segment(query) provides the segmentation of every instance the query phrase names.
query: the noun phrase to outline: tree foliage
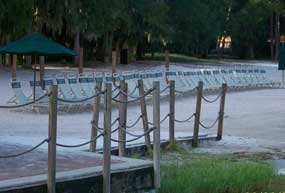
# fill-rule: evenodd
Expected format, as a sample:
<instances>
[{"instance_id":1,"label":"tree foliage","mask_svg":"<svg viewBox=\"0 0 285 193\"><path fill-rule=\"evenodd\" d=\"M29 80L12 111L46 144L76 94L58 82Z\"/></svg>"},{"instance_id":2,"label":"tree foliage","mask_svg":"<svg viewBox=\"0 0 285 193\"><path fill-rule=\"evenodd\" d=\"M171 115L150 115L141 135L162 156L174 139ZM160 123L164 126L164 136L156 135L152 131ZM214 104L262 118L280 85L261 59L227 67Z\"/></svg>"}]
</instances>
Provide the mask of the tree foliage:
<instances>
[{"instance_id":1,"label":"tree foliage","mask_svg":"<svg viewBox=\"0 0 285 193\"><path fill-rule=\"evenodd\" d=\"M285 10L283 1L275 0L193 0L11 0L0 2L0 31L2 44L34 31L39 31L68 45L76 47L80 44L87 49L88 56L94 54L100 59L110 61L111 50L127 47L139 57L148 52L164 51L166 48L173 52L205 57L216 47L217 41L220 37L227 35L231 36L233 45L233 54L240 56L254 56L268 46L269 18L274 14L283 15Z\"/></svg>"}]
</instances>

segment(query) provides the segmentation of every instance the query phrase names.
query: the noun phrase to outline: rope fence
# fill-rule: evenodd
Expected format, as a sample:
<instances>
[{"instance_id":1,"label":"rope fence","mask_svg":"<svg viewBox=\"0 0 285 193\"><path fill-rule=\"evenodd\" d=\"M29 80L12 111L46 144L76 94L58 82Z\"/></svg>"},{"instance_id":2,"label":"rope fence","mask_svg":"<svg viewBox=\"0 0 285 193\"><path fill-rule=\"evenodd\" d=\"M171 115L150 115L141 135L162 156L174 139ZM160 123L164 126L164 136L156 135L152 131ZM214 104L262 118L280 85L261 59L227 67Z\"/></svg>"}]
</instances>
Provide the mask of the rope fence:
<instances>
[{"instance_id":1,"label":"rope fence","mask_svg":"<svg viewBox=\"0 0 285 193\"><path fill-rule=\"evenodd\" d=\"M140 101L141 99L147 96L154 91L152 90L154 89L150 89L145 93L144 94L144 95L137 97L135 98L137 99L127 101L123 101L123 100L116 99L116 97L113 97L112 100L118 103L126 103L126 104Z\"/></svg>"},{"instance_id":2,"label":"rope fence","mask_svg":"<svg viewBox=\"0 0 285 193\"><path fill-rule=\"evenodd\" d=\"M140 115L133 124L129 125L126 125L126 128L132 128L136 126L139 122L143 116L144 115Z\"/></svg>"},{"instance_id":3,"label":"rope fence","mask_svg":"<svg viewBox=\"0 0 285 193\"><path fill-rule=\"evenodd\" d=\"M179 123L183 123L190 122L190 120L191 120L195 117L195 113L194 112L191 116L183 120L174 119L175 121L175 122Z\"/></svg>"},{"instance_id":4,"label":"rope fence","mask_svg":"<svg viewBox=\"0 0 285 193\"><path fill-rule=\"evenodd\" d=\"M76 148L86 146L90 143L90 151L96 151L96 144L98 139L103 137L103 153L104 160L103 171L104 189L109 190L111 186L110 178L111 172L111 142L118 143L119 156L125 156L126 143L133 142L138 140L144 137L146 146L149 151L153 149L153 153L154 183L155 187L160 187L160 125L168 120L169 126L169 144L175 143L175 123L188 123L194 118L193 147L198 147L199 126L205 129L211 129L218 123L217 140L222 138L225 100L227 85L223 84L221 93L213 99L209 99L203 96L203 82L199 82L197 89L196 108L195 112L185 119L178 119L175 115L175 93L185 93L175 89L175 81L170 80L167 87L161 90L159 81L153 82L153 87L145 92L144 87L143 80L139 80L137 85L133 91L129 95L128 88L124 86L125 82L120 82L120 86L116 86L116 82L105 83L104 87L105 91L98 91L93 95L84 99L74 100L64 99L58 98L57 85L52 85L50 93L44 95L33 101L21 105L5 106L0 106L0 108L20 108L38 102L49 95L49 133L48 138L44 140L32 148L17 154L4 156L0 155L1 159L17 157L31 152L38 148L45 143L48 142L48 193L54 193L56 182L55 176L56 172L56 147L71 148ZM94 99L93 117L91 123L91 139L85 142L75 145L56 143L57 134L57 102L76 103L82 103ZM205 125L200 119L202 101L209 103L217 102L220 98L220 104L219 115L211 125ZM132 124L127 125L127 104L140 101L141 113ZM160 95L169 89L169 111L161 120L160 103ZM98 127L100 108L100 97L104 96L104 127ZM145 98L151 94L152 99L152 118L153 122L148 122L147 108ZM119 103L119 115L116 119L112 121L112 101ZM136 127L139 123L142 119L143 134L137 134L127 130ZM150 133L153 133L153 144L151 146ZM117 132L119 137L116 139L111 136ZM133 96L137 88L139 92L139 96ZM132 139L127 139L127 135L133 137ZM118 91L115 97L111 96ZM114 83L115 89L111 88ZM121 98L117 99L118 95ZM131 98L134 100L127 100ZM93 149L91 147L93 143Z\"/></svg>"},{"instance_id":5,"label":"rope fence","mask_svg":"<svg viewBox=\"0 0 285 193\"><path fill-rule=\"evenodd\" d=\"M155 127L151 128L150 128L148 132L147 130L147 132L140 135L131 134L129 131L128 134L132 136L136 136L136 138L128 140L119 140L112 138L111 137L111 141L119 143L125 142L123 143L131 142L135 141L141 138L155 130ZM124 131L127 133L127 132L125 129Z\"/></svg>"},{"instance_id":6,"label":"rope fence","mask_svg":"<svg viewBox=\"0 0 285 193\"><path fill-rule=\"evenodd\" d=\"M4 156L0 155L0 159L14 158L17 157L22 156L26 154L30 153L37 149L45 143L47 142L48 144L49 140L47 137L46 139L45 139L38 144L31 148L23 152L11 155Z\"/></svg>"},{"instance_id":7,"label":"rope fence","mask_svg":"<svg viewBox=\"0 0 285 193\"><path fill-rule=\"evenodd\" d=\"M80 99L77 100L73 99L72 100L68 99L57 98L58 101L68 103L80 103L88 101L97 97L103 94L104 94L104 92L101 92L97 93L91 96L86 98Z\"/></svg>"},{"instance_id":8,"label":"rope fence","mask_svg":"<svg viewBox=\"0 0 285 193\"><path fill-rule=\"evenodd\" d=\"M211 100L207 98L204 96L202 96L202 98L205 102L210 103L214 103L218 101L222 96L222 91L217 97Z\"/></svg>"},{"instance_id":9,"label":"rope fence","mask_svg":"<svg viewBox=\"0 0 285 193\"><path fill-rule=\"evenodd\" d=\"M199 124L200 126L205 129L211 129L217 124L219 120L219 115L217 118L212 124L208 126L204 125L200 120Z\"/></svg>"},{"instance_id":10,"label":"rope fence","mask_svg":"<svg viewBox=\"0 0 285 193\"><path fill-rule=\"evenodd\" d=\"M56 143L56 146L67 148L76 148L84 146L89 144L93 142L104 135L102 132L101 134L94 138L86 142L80 144L74 145L68 145L64 144Z\"/></svg>"},{"instance_id":11,"label":"rope fence","mask_svg":"<svg viewBox=\"0 0 285 193\"><path fill-rule=\"evenodd\" d=\"M42 100L48 96L48 93L47 93L42 96L30 102L24 103L25 104L13 105L8 105L6 106L2 105L1 104L0 109L2 108L3 109L11 109L20 108L30 105L34 104Z\"/></svg>"}]
</instances>

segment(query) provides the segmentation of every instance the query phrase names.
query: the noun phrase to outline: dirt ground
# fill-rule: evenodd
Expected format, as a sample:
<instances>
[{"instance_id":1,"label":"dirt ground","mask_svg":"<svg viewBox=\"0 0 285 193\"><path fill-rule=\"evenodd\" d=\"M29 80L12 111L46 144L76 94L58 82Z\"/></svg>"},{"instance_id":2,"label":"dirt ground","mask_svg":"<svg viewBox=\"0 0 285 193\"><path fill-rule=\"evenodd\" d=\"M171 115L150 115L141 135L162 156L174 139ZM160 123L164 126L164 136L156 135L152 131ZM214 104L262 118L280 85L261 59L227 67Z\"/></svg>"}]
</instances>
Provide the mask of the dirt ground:
<instances>
[{"instance_id":1,"label":"dirt ground","mask_svg":"<svg viewBox=\"0 0 285 193\"><path fill-rule=\"evenodd\" d=\"M204 147L203 151L270 151L277 150L282 152L285 146L285 89L264 89L262 90L255 90L231 92L227 94L226 103L224 129L224 136L223 140ZM28 145L36 144L47 136L47 124L48 118L46 114L39 114L18 112L10 111L6 109L0 109L0 142ZM58 141L62 143L74 144L84 142L90 138L90 123L93 112L86 112L75 114L64 114L58 116ZM268 77L274 80L280 80L280 72L278 72L276 64L267 62L239 62L236 61L223 64L212 65L172 64L173 68L218 68L234 68L246 66L256 67L266 69ZM187 96L177 98L176 107L176 117L179 119L184 119L193 113L195 109L195 96ZM2 105L12 96L12 92L10 88L10 79L11 75L9 71L0 70L0 101ZM209 126L217 117L219 104L206 104L202 103L202 122ZM193 122L182 124L176 124L176 136L179 137L191 136L193 132ZM150 69L160 69L164 67L160 65L148 64L146 65L132 65L119 67L119 70ZM131 106L128 110L128 124L133 123L140 114L139 106ZM18 74L20 78L26 82L32 78L32 72L28 70L19 70ZM168 124L166 120L161 126L161 134L164 139L168 139ZM168 113L168 103L166 99L161 102L161 117ZM47 69L47 74L52 74L69 71L76 71L76 69L51 69ZM216 128L212 130L205 130L201 129L201 133L212 135L216 135ZM132 132L142 133L141 126L141 122ZM113 120L118 116L118 109L113 109ZM152 117L152 106L148 105L149 117ZM108 71L109 67L106 68L102 66L96 71ZM102 147L102 139L97 145ZM30 92L28 86L26 92ZM206 96L210 98L214 98L214 96ZM102 113L100 117L102 125ZM142 138L139 142L143 142ZM118 135L115 132L114 136ZM87 146L82 149L87 149ZM48 147L43 146L44 149Z\"/></svg>"}]
</instances>

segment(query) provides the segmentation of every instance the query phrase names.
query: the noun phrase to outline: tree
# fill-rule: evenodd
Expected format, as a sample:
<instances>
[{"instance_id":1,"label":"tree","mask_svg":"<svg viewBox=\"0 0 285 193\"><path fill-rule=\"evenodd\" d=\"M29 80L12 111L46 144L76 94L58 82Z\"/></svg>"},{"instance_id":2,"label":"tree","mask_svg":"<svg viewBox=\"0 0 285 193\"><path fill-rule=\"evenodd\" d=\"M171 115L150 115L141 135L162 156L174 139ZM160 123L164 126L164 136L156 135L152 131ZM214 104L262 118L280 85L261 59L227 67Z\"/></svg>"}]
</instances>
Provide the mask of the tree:
<instances>
[{"instance_id":1,"label":"tree","mask_svg":"<svg viewBox=\"0 0 285 193\"><path fill-rule=\"evenodd\" d=\"M256 58L256 52L261 50L267 46L268 30L267 24L270 17L270 7L268 1L254 0L244 0L240 1L236 0L233 4L232 15L230 22L231 23L230 30L230 35L232 38L233 47L235 52L239 55L243 57Z\"/></svg>"},{"instance_id":2,"label":"tree","mask_svg":"<svg viewBox=\"0 0 285 193\"><path fill-rule=\"evenodd\" d=\"M169 18L171 28L170 29L172 33L170 43L174 50L176 52L195 55L198 56L207 56L209 49L215 45L218 37L223 33L225 23L225 19L227 14L227 5L225 0L220 0L214 1L206 0L202 1L196 0L182 0L180 1L170 1L169 4L170 7Z\"/></svg>"}]
</instances>

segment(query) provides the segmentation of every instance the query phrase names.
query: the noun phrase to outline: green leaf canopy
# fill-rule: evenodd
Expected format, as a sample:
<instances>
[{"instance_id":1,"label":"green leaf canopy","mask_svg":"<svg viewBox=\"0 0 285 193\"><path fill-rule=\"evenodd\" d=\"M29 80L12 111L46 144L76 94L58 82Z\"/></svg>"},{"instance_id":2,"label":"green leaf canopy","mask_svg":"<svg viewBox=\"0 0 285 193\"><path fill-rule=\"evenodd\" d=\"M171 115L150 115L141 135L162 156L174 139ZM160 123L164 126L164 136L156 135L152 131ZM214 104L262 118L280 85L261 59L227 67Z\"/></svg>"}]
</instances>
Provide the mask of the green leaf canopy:
<instances>
[{"instance_id":1,"label":"green leaf canopy","mask_svg":"<svg viewBox=\"0 0 285 193\"><path fill-rule=\"evenodd\" d=\"M48 55L69 56L78 56L78 53L75 51L67 48L49 39L43 35L39 33L34 33L30 35L29 35L8 44L6 46L0 47L0 53L18 54L29 55L50 56Z\"/></svg>"}]
</instances>

